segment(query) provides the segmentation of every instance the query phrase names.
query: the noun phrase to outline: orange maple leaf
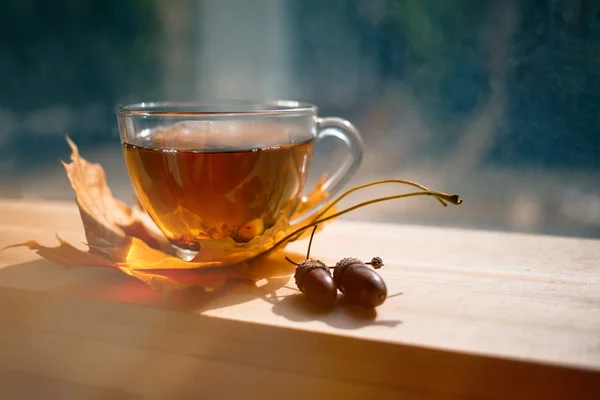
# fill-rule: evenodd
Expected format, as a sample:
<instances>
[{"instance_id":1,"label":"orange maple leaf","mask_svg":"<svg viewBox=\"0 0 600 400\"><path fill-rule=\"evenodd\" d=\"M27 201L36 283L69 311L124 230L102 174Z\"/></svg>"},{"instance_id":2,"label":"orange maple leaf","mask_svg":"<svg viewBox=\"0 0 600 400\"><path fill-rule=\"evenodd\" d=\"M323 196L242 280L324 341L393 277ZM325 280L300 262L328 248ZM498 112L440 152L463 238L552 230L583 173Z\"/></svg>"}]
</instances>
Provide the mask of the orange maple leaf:
<instances>
[{"instance_id":1,"label":"orange maple leaf","mask_svg":"<svg viewBox=\"0 0 600 400\"><path fill-rule=\"evenodd\" d=\"M202 243L202 249L192 261L185 261L172 255L169 242L152 221L148 215L138 207L132 207L114 198L107 184L105 172L100 164L89 162L80 156L78 148L68 136L67 141L72 151L70 163L62 162L76 197L76 201L82 220L89 251L81 251L58 237L59 247L46 247L33 240L7 247L27 246L48 260L68 268L87 266L98 266L115 268L142 281L154 290L179 289L198 285L208 290L217 289L230 278L241 278L256 280L263 278L250 270L248 262L286 243L281 240L303 224L290 227L286 217L259 236L245 243L238 243L231 239L208 240ZM317 186L315 192L298 209L308 209L326 196ZM291 237L287 240L292 240L298 237Z\"/></svg>"},{"instance_id":2,"label":"orange maple leaf","mask_svg":"<svg viewBox=\"0 0 600 400\"><path fill-rule=\"evenodd\" d=\"M138 207L132 207L114 198L107 184L104 169L98 164L89 162L80 156L77 146L67 136L67 141L72 150L70 163L63 163L67 176L76 195L76 201L83 223L89 251L81 251L58 237L59 247L46 247L33 240L8 247L27 246L44 258L68 268L94 266L115 268L146 283L151 288L157 290L181 289L191 286L200 286L208 290L218 289L230 278L241 278L253 281L268 277L269 271L261 262L268 255L291 241L304 237L310 233L309 227L317 225L320 229L324 223L360 207L382 201L422 195L434 196L444 207L447 202L458 205L462 202L457 196L432 191L416 183L400 180L386 180L373 182L353 188L327 203L321 211L314 216L302 219L293 225L283 216L274 226L264 231L262 235L243 243L237 242L230 238L205 240L201 245L201 250L192 261L185 261L172 255L169 242L152 221L148 215ZM354 191L384 183L400 183L419 188L421 192L404 194L374 199L336 213L335 204ZM329 196L323 189L323 178L311 193L305 196L292 218L296 220Z\"/></svg>"},{"instance_id":3,"label":"orange maple leaf","mask_svg":"<svg viewBox=\"0 0 600 400\"><path fill-rule=\"evenodd\" d=\"M78 148L72 140L67 137L67 141L72 151L71 156L71 163L62 162L72 187L76 195L76 201L84 226L86 238L89 245L102 247L111 246L117 246L129 236L137 237L152 247L160 249L166 252L170 252L171 248L163 234L149 220L139 209L132 208L123 202L114 198L111 190L107 184L105 172L100 164L89 162L80 156Z\"/></svg>"}]
</instances>

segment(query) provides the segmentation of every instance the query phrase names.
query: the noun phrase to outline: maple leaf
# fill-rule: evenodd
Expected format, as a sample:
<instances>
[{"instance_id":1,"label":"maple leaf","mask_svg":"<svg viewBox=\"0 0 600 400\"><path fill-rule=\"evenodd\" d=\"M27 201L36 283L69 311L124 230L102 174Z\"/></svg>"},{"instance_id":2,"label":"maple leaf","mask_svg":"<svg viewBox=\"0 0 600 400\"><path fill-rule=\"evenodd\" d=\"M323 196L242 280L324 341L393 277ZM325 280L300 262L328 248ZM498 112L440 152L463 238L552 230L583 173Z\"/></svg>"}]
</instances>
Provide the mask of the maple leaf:
<instances>
[{"instance_id":1,"label":"maple leaf","mask_svg":"<svg viewBox=\"0 0 600 400\"><path fill-rule=\"evenodd\" d=\"M145 242L150 246L169 253L171 248L165 236L149 220L141 210L130 207L125 203L114 198L110 189L107 184L105 172L100 164L89 162L80 156L78 148L68 136L66 139L72 151L71 156L71 163L62 162L72 187L76 195L76 201L82 220L88 245L102 247L117 246L129 236L137 237Z\"/></svg>"},{"instance_id":2,"label":"maple leaf","mask_svg":"<svg viewBox=\"0 0 600 400\"><path fill-rule=\"evenodd\" d=\"M120 246L109 248L95 249L98 251L84 251L77 248L65 241L57 235L60 245L55 247L47 247L33 240L23 243L8 246L1 250L24 246L36 251L40 256L54 263L67 268L84 267L109 267L118 269L124 273L140 280L145 283L153 290L163 290L182 289L194 286L200 286L209 291L217 289L230 279L235 278L254 280L253 275L249 272L247 264L241 264L225 267L221 266L215 267L206 263L202 264L202 270L195 269L199 266L168 255L150 247L138 238L132 237L127 238ZM133 258L129 255L124 257L128 249L132 249ZM131 265L127 260L132 260ZM136 259L135 255L141 257Z\"/></svg>"},{"instance_id":3,"label":"maple leaf","mask_svg":"<svg viewBox=\"0 0 600 400\"><path fill-rule=\"evenodd\" d=\"M83 251L73 246L61 238L57 235L60 246L56 247L46 247L34 240L28 241L24 243L16 244L4 247L2 250L25 246L32 250L36 250L37 254L46 259L67 268L81 267L82 266L113 267L117 266L111 260L106 258L99 254Z\"/></svg>"},{"instance_id":4,"label":"maple leaf","mask_svg":"<svg viewBox=\"0 0 600 400\"><path fill-rule=\"evenodd\" d=\"M107 184L105 172L100 164L90 162L81 157L75 143L67 137L67 141L72 151L70 163L62 162L76 197L76 201L82 221L89 251L80 250L58 237L59 247L46 247L33 240L6 248L25 246L36 251L41 257L68 268L87 266L97 266L117 268L124 273L140 280L155 290L181 289L191 286L200 286L210 291L218 288L231 278L257 280L263 278L250 270L248 261L272 250L275 245L280 246L286 243L280 240L286 237L292 229L285 217L261 235L245 243L238 243L230 238L203 241L201 252L191 261L185 261L172 255L172 249L168 241L144 211L137 206L132 207L114 197ZM298 210L309 209L326 195L317 189L310 196L310 201L303 200Z\"/></svg>"},{"instance_id":5,"label":"maple leaf","mask_svg":"<svg viewBox=\"0 0 600 400\"><path fill-rule=\"evenodd\" d=\"M33 240L4 248L24 246L36 251L41 257L68 268L91 266L115 268L143 282L154 290L182 289L192 286L200 286L210 291L219 288L230 279L239 278L256 281L274 273L261 261L289 242L308 236L310 227L317 226L320 230L324 223L360 207L382 201L421 195L433 196L445 206L447 202L460 205L459 196L430 191L417 183L400 180L388 180L372 182L349 190L340 196L327 202L320 212L310 218L301 218L305 213L330 196L323 190L325 177L318 182L313 191L304 197L291 219L297 222L292 225L283 215L278 222L260 235L241 243L229 238L203 240L201 244L201 251L189 262L172 255L170 243L145 212L138 207L132 207L114 198L107 184L104 169L98 164L89 162L80 156L78 148L67 136L67 141L72 151L70 163L63 163L67 176L76 195L76 201L83 224L89 251L80 250L58 237L59 247L46 247ZM383 183L403 183L419 188L420 192L385 197L367 201L338 212L335 206L339 201L354 191Z\"/></svg>"}]
</instances>

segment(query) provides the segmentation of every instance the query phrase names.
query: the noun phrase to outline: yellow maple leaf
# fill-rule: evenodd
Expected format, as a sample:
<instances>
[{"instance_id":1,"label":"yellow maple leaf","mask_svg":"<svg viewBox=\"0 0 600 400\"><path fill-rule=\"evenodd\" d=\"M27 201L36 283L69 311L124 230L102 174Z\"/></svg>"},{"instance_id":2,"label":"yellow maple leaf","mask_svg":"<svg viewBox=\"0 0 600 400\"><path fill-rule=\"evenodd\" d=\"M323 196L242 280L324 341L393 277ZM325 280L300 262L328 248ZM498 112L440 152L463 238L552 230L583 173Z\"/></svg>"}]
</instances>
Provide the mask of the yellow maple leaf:
<instances>
[{"instance_id":1,"label":"yellow maple leaf","mask_svg":"<svg viewBox=\"0 0 600 400\"><path fill-rule=\"evenodd\" d=\"M301 218L304 214L330 196L323 189L325 179L321 179L312 192L305 196L291 219L298 222L291 225L283 215L278 222L258 236L253 234L263 229L254 230L249 226L249 240L241 243L230 238L210 239L201 242L201 249L191 261L185 261L172 255L169 242L144 211L114 198L107 184L104 170L101 165L89 162L80 156L77 146L67 137L68 143L72 150L70 163L62 162L76 196L76 201L83 223L89 251L81 251L58 237L59 247L46 247L33 240L7 247L27 246L44 258L68 268L90 266L115 268L143 282L153 289L158 290L180 289L198 285L208 290L219 289L228 279L239 278L255 281L272 276L278 270L268 258L275 250L279 250L288 242L302 238L310 234L310 227L316 226L320 229L324 223L360 207L382 201L420 195L432 196L442 203L460 204L459 196L430 191L417 183L400 180L387 180L373 182L353 188L335 199L330 199L319 212L309 218ZM400 183L419 188L420 192L385 197L371 200L337 212L335 206L340 200L356 190L383 183Z\"/></svg>"},{"instance_id":2,"label":"yellow maple leaf","mask_svg":"<svg viewBox=\"0 0 600 400\"><path fill-rule=\"evenodd\" d=\"M202 241L202 249L192 261L185 261L172 255L169 242L144 211L137 207L132 207L114 197L107 184L105 172L100 164L90 162L81 157L77 145L67 137L67 141L72 151L70 163L62 162L76 197L76 201L82 220L87 241L90 251L81 251L58 237L60 245L56 247L47 247L33 241L7 247L26 246L36 251L40 256L65 267L94 266L113 267L144 282L153 289L177 289L193 286L201 286L208 290L214 290L231 278L242 278L257 280L263 278L250 270L248 261L284 244L281 240L299 226L291 227L284 216L272 227L245 243L239 243L230 238ZM318 187L309 196L309 200L303 199L299 209L310 208L326 195Z\"/></svg>"}]
</instances>

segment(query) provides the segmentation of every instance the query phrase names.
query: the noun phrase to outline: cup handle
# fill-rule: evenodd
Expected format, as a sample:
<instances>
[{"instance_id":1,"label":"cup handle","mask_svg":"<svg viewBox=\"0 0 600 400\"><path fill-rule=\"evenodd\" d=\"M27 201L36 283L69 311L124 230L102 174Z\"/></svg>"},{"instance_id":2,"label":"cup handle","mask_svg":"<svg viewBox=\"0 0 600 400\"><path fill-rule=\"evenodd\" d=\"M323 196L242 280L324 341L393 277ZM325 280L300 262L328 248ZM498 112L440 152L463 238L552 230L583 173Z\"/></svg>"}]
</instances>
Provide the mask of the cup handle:
<instances>
[{"instance_id":1,"label":"cup handle","mask_svg":"<svg viewBox=\"0 0 600 400\"><path fill-rule=\"evenodd\" d=\"M350 179L355 173L362 161L364 149L362 137L359 132L349 121L335 117L317 118L317 131L316 142L317 144L322 140L329 137L335 137L344 143L348 149L348 153L338 169L326 180L321 189L329 195L312 208L291 222L293 224L300 222L311 217L321 210L324 206Z\"/></svg>"}]
</instances>

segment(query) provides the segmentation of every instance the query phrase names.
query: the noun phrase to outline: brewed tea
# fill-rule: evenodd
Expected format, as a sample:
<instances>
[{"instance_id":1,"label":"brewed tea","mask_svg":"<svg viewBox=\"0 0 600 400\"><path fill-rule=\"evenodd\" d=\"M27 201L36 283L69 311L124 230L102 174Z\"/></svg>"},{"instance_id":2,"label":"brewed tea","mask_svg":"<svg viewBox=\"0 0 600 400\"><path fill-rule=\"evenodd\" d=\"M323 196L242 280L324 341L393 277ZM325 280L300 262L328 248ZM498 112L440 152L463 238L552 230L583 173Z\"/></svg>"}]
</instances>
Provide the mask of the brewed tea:
<instances>
[{"instance_id":1,"label":"brewed tea","mask_svg":"<svg viewBox=\"0 0 600 400\"><path fill-rule=\"evenodd\" d=\"M313 150L313 139L302 143L262 148L196 149L192 150L154 149L123 143L126 162L139 202L171 242L179 248L198 251L200 240L230 237L239 242L248 241L276 223L282 215L289 217L299 203Z\"/></svg>"}]
</instances>

